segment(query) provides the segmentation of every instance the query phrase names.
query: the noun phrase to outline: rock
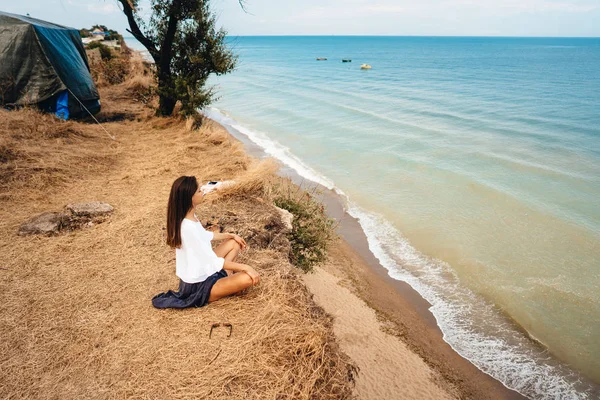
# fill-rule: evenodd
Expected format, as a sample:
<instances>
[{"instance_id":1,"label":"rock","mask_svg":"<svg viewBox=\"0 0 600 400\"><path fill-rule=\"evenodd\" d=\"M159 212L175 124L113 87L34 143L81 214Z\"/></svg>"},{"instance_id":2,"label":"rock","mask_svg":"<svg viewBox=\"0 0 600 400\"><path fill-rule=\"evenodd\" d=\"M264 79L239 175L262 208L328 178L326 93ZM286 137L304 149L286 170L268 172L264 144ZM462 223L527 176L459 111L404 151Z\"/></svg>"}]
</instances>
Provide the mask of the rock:
<instances>
[{"instance_id":1,"label":"rock","mask_svg":"<svg viewBox=\"0 0 600 400\"><path fill-rule=\"evenodd\" d=\"M46 212L34 217L20 226L18 234L22 236L24 235L37 234L54 235L64 231L70 231L86 227L90 227L98 223L103 223L113 211L113 207L109 204L95 201L87 203L78 203L68 204L63 212Z\"/></svg>"},{"instance_id":2,"label":"rock","mask_svg":"<svg viewBox=\"0 0 600 400\"><path fill-rule=\"evenodd\" d=\"M99 224L108 219L114 208L110 204L94 201L95 202L81 203L72 203L65 206L66 211L69 215L68 220L68 230L74 230L92 226L95 224Z\"/></svg>"},{"instance_id":3,"label":"rock","mask_svg":"<svg viewBox=\"0 0 600 400\"><path fill-rule=\"evenodd\" d=\"M293 228L292 222L294 217L292 213L291 213L287 210L275 206L280 216L281 220L283 224L287 230L291 231Z\"/></svg>"},{"instance_id":4,"label":"rock","mask_svg":"<svg viewBox=\"0 0 600 400\"><path fill-rule=\"evenodd\" d=\"M22 236L26 235L37 234L53 235L58 233L61 229L67 225L69 220L69 216L67 213L59 212L45 212L31 219L20 226L18 234Z\"/></svg>"},{"instance_id":5,"label":"rock","mask_svg":"<svg viewBox=\"0 0 600 400\"><path fill-rule=\"evenodd\" d=\"M112 213L113 208L110 204L94 201L95 202L81 203L75 203L69 204L65 207L75 216L82 217L92 217L103 216Z\"/></svg>"}]
</instances>

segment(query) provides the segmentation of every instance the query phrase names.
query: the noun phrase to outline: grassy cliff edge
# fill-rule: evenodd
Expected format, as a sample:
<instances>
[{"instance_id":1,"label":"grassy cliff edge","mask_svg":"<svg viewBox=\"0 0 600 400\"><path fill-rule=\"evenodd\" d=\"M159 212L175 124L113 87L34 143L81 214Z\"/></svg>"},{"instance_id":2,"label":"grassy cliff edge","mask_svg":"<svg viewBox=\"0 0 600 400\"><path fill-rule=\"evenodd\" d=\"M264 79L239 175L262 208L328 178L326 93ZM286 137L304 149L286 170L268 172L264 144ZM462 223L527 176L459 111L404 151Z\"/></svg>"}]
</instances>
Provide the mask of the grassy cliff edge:
<instances>
[{"instance_id":1,"label":"grassy cliff edge","mask_svg":"<svg viewBox=\"0 0 600 400\"><path fill-rule=\"evenodd\" d=\"M97 119L116 140L112 140L94 121L60 121L31 109L0 111L0 165L1 239L0 322L1 340L0 398L162 397L175 398L351 398L355 366L336 344L330 316L314 303L297 270L289 263L290 241L282 229L274 203L275 187L283 182L273 174L273 163L254 160L219 126L208 121L199 129L190 129L187 121L176 118L156 118L146 105L151 101L151 82L139 60L129 70L135 72L116 86L104 81L100 86L103 108ZM262 283L238 296L227 298L200 309L178 310L155 310L149 301L153 295L178 286L174 270L174 252L166 246L164 238L166 203L171 182L180 175L195 175L200 181L233 179L239 184L218 196L211 196L196 210L205 223L212 223L246 238L251 248L239 260L252 265L262 274ZM61 209L67 202L104 201L116 207L110 220L85 229L52 236L16 236L19 225L35 214ZM230 338L218 330L209 338L210 326L215 322L229 322L234 327Z\"/></svg>"}]
</instances>

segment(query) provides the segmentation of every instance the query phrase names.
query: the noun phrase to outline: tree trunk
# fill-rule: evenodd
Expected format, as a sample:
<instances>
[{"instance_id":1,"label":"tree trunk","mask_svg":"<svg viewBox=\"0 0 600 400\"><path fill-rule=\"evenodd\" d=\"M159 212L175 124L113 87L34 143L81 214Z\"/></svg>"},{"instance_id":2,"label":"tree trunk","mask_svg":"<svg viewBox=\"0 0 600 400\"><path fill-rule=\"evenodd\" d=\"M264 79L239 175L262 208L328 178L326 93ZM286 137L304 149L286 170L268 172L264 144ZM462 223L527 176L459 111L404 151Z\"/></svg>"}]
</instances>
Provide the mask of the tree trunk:
<instances>
[{"instance_id":1,"label":"tree trunk","mask_svg":"<svg viewBox=\"0 0 600 400\"><path fill-rule=\"evenodd\" d=\"M167 116L171 115L175 106L177 99L172 90L174 83L172 79L171 69L169 64L157 65L158 85L159 105L156 111L156 116Z\"/></svg>"},{"instance_id":2,"label":"tree trunk","mask_svg":"<svg viewBox=\"0 0 600 400\"><path fill-rule=\"evenodd\" d=\"M159 116L167 116L171 115L176 104L177 100L177 99L168 96L160 95L159 98L159 106L157 110L156 111L156 115Z\"/></svg>"},{"instance_id":3,"label":"tree trunk","mask_svg":"<svg viewBox=\"0 0 600 400\"><path fill-rule=\"evenodd\" d=\"M157 66L159 94L159 107L156 114L162 116L167 116L172 114L177 99L171 95L170 96L159 92L171 89L173 84L171 71L172 51L173 44L180 16L180 10L181 0L173 0L169 13L169 19L167 25L167 29L160 48L160 58Z\"/></svg>"},{"instance_id":4,"label":"tree trunk","mask_svg":"<svg viewBox=\"0 0 600 400\"><path fill-rule=\"evenodd\" d=\"M169 13L169 18L167 30L164 40L159 49L157 49L156 44L142 33L134 17L134 9L130 0L118 0L123 6L123 11L127 17L131 30L127 30L146 47L154 60L157 71L159 95L159 106L156 112L156 116L167 116L171 115L178 99L172 95L161 93L161 89L167 92L171 91L164 88L170 88L173 83L171 73L172 48L178 22L181 0L173 0Z\"/></svg>"}]
</instances>

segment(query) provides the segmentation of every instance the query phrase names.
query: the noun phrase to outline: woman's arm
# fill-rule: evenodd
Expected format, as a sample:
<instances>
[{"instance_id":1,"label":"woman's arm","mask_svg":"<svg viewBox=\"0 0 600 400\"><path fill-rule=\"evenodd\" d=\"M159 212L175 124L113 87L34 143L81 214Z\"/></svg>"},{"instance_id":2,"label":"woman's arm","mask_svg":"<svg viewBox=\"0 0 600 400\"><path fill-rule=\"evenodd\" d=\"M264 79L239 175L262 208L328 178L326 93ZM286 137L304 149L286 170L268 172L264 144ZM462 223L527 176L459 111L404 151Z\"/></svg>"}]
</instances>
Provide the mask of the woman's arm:
<instances>
[{"instance_id":1,"label":"woman's arm","mask_svg":"<svg viewBox=\"0 0 600 400\"><path fill-rule=\"evenodd\" d=\"M230 270L234 272L243 272L251 268L249 265L234 262L226 260L225 261L223 267L225 269Z\"/></svg>"},{"instance_id":2,"label":"woman's arm","mask_svg":"<svg viewBox=\"0 0 600 400\"><path fill-rule=\"evenodd\" d=\"M233 239L234 240L240 245L242 249L246 248L248 246L247 245L244 239L235 234L229 233L225 233L213 232L214 236L213 235L213 240Z\"/></svg>"},{"instance_id":3,"label":"woman's arm","mask_svg":"<svg viewBox=\"0 0 600 400\"><path fill-rule=\"evenodd\" d=\"M229 270L236 272L244 272L250 276L253 285L257 285L260 281L260 277L258 273L254 269L254 268L248 265L229 261L225 260L223 268Z\"/></svg>"},{"instance_id":4,"label":"woman's arm","mask_svg":"<svg viewBox=\"0 0 600 400\"><path fill-rule=\"evenodd\" d=\"M234 234L230 233L222 233L212 231L214 235L213 240L220 240L229 239L233 239Z\"/></svg>"}]
</instances>

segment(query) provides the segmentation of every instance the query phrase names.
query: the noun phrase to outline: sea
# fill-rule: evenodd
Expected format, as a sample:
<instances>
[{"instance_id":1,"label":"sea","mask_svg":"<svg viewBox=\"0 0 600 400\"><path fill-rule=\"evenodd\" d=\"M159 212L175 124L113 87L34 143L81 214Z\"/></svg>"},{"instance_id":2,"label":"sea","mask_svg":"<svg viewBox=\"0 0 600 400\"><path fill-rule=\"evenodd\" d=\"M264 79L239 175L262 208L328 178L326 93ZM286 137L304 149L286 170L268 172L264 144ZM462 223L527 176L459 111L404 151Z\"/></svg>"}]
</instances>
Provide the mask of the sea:
<instances>
[{"instance_id":1,"label":"sea","mask_svg":"<svg viewBox=\"0 0 600 400\"><path fill-rule=\"evenodd\" d=\"M369 248L393 278L407 282L426 299L447 343L481 370L531 399L600 399L600 162L600 38L427 37L296 36L288 37L228 37L229 46L239 57L235 72L210 79L219 98L204 113L243 136L306 179L339 193L349 214L357 218L368 239Z\"/></svg>"}]
</instances>

